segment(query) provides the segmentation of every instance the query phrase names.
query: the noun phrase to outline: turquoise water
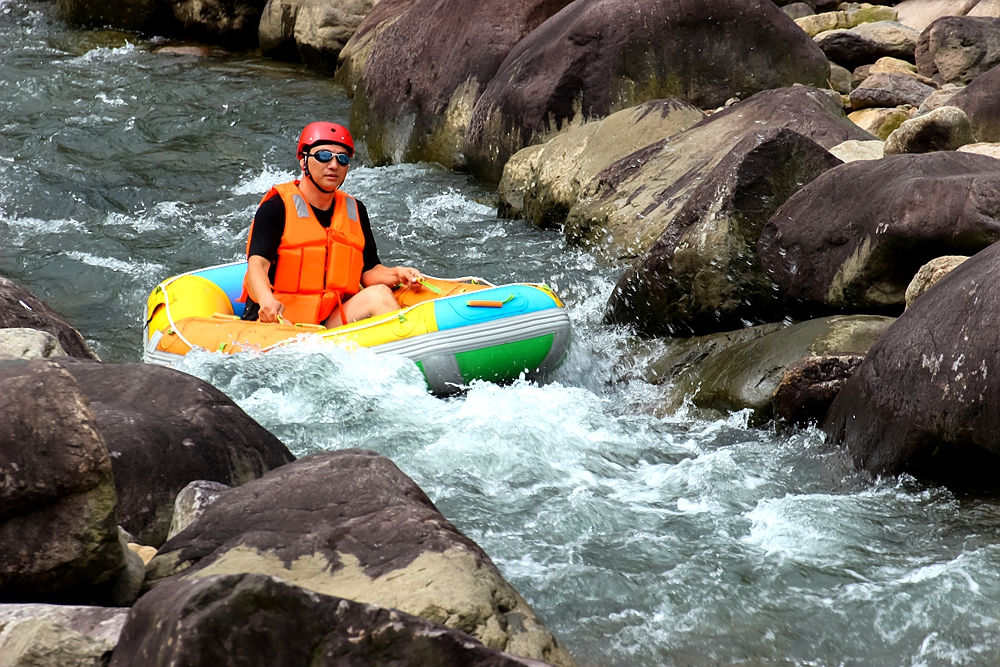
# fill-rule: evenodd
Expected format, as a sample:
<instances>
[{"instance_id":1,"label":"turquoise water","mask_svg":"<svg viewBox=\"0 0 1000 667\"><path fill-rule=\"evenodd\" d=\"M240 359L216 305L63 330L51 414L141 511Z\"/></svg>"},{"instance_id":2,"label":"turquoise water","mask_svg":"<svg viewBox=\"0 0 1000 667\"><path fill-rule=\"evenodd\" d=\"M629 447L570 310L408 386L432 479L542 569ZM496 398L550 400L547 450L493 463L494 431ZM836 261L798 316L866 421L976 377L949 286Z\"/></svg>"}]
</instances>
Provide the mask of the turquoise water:
<instances>
[{"instance_id":1,"label":"turquoise water","mask_svg":"<svg viewBox=\"0 0 1000 667\"><path fill-rule=\"evenodd\" d=\"M564 245L559 233L496 218L494 194L434 164L366 168L362 155L345 188L369 204L385 263L409 263L434 276L478 275L491 281L530 280L552 284L567 302L576 337L568 360L546 383L476 384L463 396L442 401L427 394L417 370L404 359L326 348L239 356L191 355L182 368L214 383L300 455L323 449L366 447L388 456L420 484L447 517L478 542L583 665L977 665L1000 660L1000 506L905 479L868 480L854 473L814 430L779 434L769 427L747 428L745 414L711 420L687 411L660 420L644 413L661 398L661 389L633 379L657 345L636 356L629 332L601 326L601 311L619 273ZM301 125L317 118L347 121L350 101L327 78L248 55L208 58L156 54L156 43L117 33L76 31L55 20L53 2L0 2L0 274L18 280L64 315L107 362L138 362L144 302L153 285L168 275L239 258L254 205L270 184L294 177L293 144Z\"/></svg>"}]
</instances>

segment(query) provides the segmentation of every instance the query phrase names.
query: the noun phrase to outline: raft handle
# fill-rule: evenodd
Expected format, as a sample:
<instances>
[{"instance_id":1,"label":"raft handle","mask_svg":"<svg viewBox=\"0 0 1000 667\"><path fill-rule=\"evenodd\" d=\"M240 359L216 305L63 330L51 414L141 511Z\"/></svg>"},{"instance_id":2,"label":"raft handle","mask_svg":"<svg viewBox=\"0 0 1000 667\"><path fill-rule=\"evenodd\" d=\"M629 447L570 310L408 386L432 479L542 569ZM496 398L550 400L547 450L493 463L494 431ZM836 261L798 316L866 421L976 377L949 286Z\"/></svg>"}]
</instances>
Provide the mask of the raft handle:
<instances>
[{"instance_id":1,"label":"raft handle","mask_svg":"<svg viewBox=\"0 0 1000 667\"><path fill-rule=\"evenodd\" d=\"M510 294L504 301L494 300L470 300L466 302L466 305L470 307L482 307L499 308L501 307L515 298L515 294Z\"/></svg>"}]
</instances>

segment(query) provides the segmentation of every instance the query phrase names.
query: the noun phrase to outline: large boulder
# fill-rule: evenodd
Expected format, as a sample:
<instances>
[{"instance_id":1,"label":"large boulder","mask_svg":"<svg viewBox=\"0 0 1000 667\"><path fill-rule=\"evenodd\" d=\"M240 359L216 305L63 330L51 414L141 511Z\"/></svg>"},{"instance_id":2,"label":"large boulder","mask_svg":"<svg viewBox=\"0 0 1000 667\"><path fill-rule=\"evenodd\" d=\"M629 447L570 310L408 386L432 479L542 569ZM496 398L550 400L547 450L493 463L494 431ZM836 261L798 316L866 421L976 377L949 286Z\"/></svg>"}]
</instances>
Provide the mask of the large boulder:
<instances>
[{"instance_id":1,"label":"large boulder","mask_svg":"<svg viewBox=\"0 0 1000 667\"><path fill-rule=\"evenodd\" d=\"M0 604L0 654L4 659L4 665L44 666L61 667L69 665L106 665L117 642L128 613L128 608L39 604Z\"/></svg>"},{"instance_id":2,"label":"large boulder","mask_svg":"<svg viewBox=\"0 0 1000 667\"><path fill-rule=\"evenodd\" d=\"M255 481L222 493L188 528L168 541L148 566L147 585L157 586L169 578L192 580L212 575L253 572L275 576L313 591L400 610L469 633L490 647L560 665L573 665L571 658L534 614L525 600L505 581L484 551L441 516L427 496L389 460L367 451L347 450L314 454L276 470Z\"/></svg>"},{"instance_id":3,"label":"large boulder","mask_svg":"<svg viewBox=\"0 0 1000 667\"><path fill-rule=\"evenodd\" d=\"M205 42L213 43L236 49L255 48L258 44L258 30L263 10L268 0L165 0L172 9L174 15L183 27L185 34Z\"/></svg>"},{"instance_id":4,"label":"large boulder","mask_svg":"<svg viewBox=\"0 0 1000 667\"><path fill-rule=\"evenodd\" d=\"M733 329L750 324L780 320L782 315L780 299L756 255L756 241L764 225L779 206L797 190L827 170L842 163L815 142L787 128L769 128L742 139L711 172L706 173L662 234L625 272L608 301L605 322L631 324L645 334L698 335Z\"/></svg>"},{"instance_id":5,"label":"large boulder","mask_svg":"<svg viewBox=\"0 0 1000 667\"><path fill-rule=\"evenodd\" d=\"M904 0L895 6L899 22L919 31L923 31L928 26L936 20L945 16L964 16L978 4L981 0Z\"/></svg>"},{"instance_id":6,"label":"large boulder","mask_svg":"<svg viewBox=\"0 0 1000 667\"><path fill-rule=\"evenodd\" d=\"M268 471L295 459L280 441L258 424L223 393L202 380L176 370L145 364L111 365L67 360L54 361L71 374L87 397L98 427L111 454L118 500L118 523L143 544L157 547L165 541L171 522L175 498L186 485L195 480L207 480L235 486L259 477Z\"/></svg>"},{"instance_id":7,"label":"large boulder","mask_svg":"<svg viewBox=\"0 0 1000 667\"><path fill-rule=\"evenodd\" d=\"M258 26L258 38L262 55L273 59L294 62L301 60L295 41L294 32L299 9L305 0L268 0L263 10L260 22Z\"/></svg>"},{"instance_id":8,"label":"large boulder","mask_svg":"<svg viewBox=\"0 0 1000 667\"><path fill-rule=\"evenodd\" d=\"M880 160L852 162L826 172L789 199L768 222L758 242L758 253L766 270L787 298L801 301L800 307L811 313L839 310L898 313L903 309L906 287L921 266L936 256L955 254L970 255L1000 239L1000 162L987 156L953 152L939 152L916 155L889 155Z\"/></svg>"},{"instance_id":9,"label":"large boulder","mask_svg":"<svg viewBox=\"0 0 1000 667\"><path fill-rule=\"evenodd\" d=\"M699 184L744 138L755 136L763 129L786 127L828 149L849 139L866 140L876 139L847 119L840 104L822 91L805 85L762 92L711 116L686 131L658 141L613 163L585 186L568 216L565 232L570 241L587 247L609 262L631 261L647 250L671 223Z\"/></svg>"},{"instance_id":10,"label":"large boulder","mask_svg":"<svg viewBox=\"0 0 1000 667\"><path fill-rule=\"evenodd\" d=\"M830 60L850 69L875 62L882 57L890 57L912 61L920 32L894 21L879 21L872 23L863 23L853 28L833 30L821 33L814 38L816 42Z\"/></svg>"},{"instance_id":11,"label":"large boulder","mask_svg":"<svg viewBox=\"0 0 1000 667\"><path fill-rule=\"evenodd\" d=\"M916 46L915 55L919 73L942 83L953 83L966 84L1000 63L1000 18L976 17L944 17L934 22L922 32Z\"/></svg>"},{"instance_id":12,"label":"large boulder","mask_svg":"<svg viewBox=\"0 0 1000 667\"><path fill-rule=\"evenodd\" d=\"M115 518L115 492L110 457L86 396L70 373L44 360L28 361L0 361L0 505L0 601L75 603L87 604L108 601L116 578L126 570L126 556Z\"/></svg>"},{"instance_id":13,"label":"large boulder","mask_svg":"<svg viewBox=\"0 0 1000 667\"><path fill-rule=\"evenodd\" d=\"M529 0L514 4L501 0L484 0L474 3L457 0L416 0L394 20L378 30L364 63L355 92L350 124L357 135L366 141L370 160L377 164L424 160L438 162L449 168L464 168L465 162L462 147L473 106L513 47L548 18L568 4L569 0Z\"/></svg>"},{"instance_id":14,"label":"large boulder","mask_svg":"<svg viewBox=\"0 0 1000 667\"><path fill-rule=\"evenodd\" d=\"M823 426L829 443L845 448L860 468L880 476L907 473L961 490L995 493L1000 489L1000 411L993 408L1000 403L1000 383L995 382L996 333L1000 328L1000 283L995 279L1000 267L1000 244L994 244L960 265L913 303L872 349L832 405Z\"/></svg>"},{"instance_id":15,"label":"large boulder","mask_svg":"<svg viewBox=\"0 0 1000 667\"><path fill-rule=\"evenodd\" d=\"M651 101L615 113L602 120L591 122L561 134L544 144L527 148L514 155L505 167L498 191L499 202L498 213L501 217L523 217L539 227L554 227L564 223L569 210L576 201L582 187L613 162L653 142L687 129L704 118L706 114L691 105L677 100L669 99Z\"/></svg>"},{"instance_id":16,"label":"large boulder","mask_svg":"<svg viewBox=\"0 0 1000 667\"><path fill-rule=\"evenodd\" d=\"M570 127L652 99L677 98L701 108L718 107L733 96L744 98L762 90L802 83L825 86L830 73L829 64L816 45L770 0L577 0L528 36L512 51L475 106L465 142L465 156L471 173L486 183L499 183L506 160L522 148L544 142Z\"/></svg>"},{"instance_id":17,"label":"large boulder","mask_svg":"<svg viewBox=\"0 0 1000 667\"><path fill-rule=\"evenodd\" d=\"M0 604L0 663L6 667L96 667L108 663L128 614L127 608L120 608L35 604Z\"/></svg>"},{"instance_id":18,"label":"large boulder","mask_svg":"<svg viewBox=\"0 0 1000 667\"><path fill-rule=\"evenodd\" d=\"M92 351L78 331L71 326L50 307L16 282L0 276L0 328L34 329L52 334L58 341L63 350L70 356L97 360L97 355Z\"/></svg>"},{"instance_id":19,"label":"large boulder","mask_svg":"<svg viewBox=\"0 0 1000 667\"><path fill-rule=\"evenodd\" d=\"M343 86L348 96L353 98L356 89L360 82L365 63L381 32L401 18L417 0L379 0L357 28L339 54L334 80Z\"/></svg>"},{"instance_id":20,"label":"large boulder","mask_svg":"<svg viewBox=\"0 0 1000 667\"><path fill-rule=\"evenodd\" d=\"M187 667L335 667L350 665L380 665L398 667L546 667L540 662L521 658L486 647L468 635L398 611L309 591L262 574L235 574L166 583L142 598L130 613L110 667L133 667L139 665L183 665Z\"/></svg>"},{"instance_id":21,"label":"large boulder","mask_svg":"<svg viewBox=\"0 0 1000 667\"><path fill-rule=\"evenodd\" d=\"M114 29L168 35L178 31L182 28L165 0L57 0L57 11L61 19L75 25L98 28L110 27Z\"/></svg>"},{"instance_id":22,"label":"large boulder","mask_svg":"<svg viewBox=\"0 0 1000 667\"><path fill-rule=\"evenodd\" d=\"M296 13L293 36L299 56L306 66L316 70L332 73L336 70L340 53L378 0L349 0L333 3L326 0L304 0Z\"/></svg>"},{"instance_id":23,"label":"large boulder","mask_svg":"<svg viewBox=\"0 0 1000 667\"><path fill-rule=\"evenodd\" d=\"M966 87L949 99L948 105L956 107L964 111L969 118L974 134L979 142L1000 142L1000 64L979 76Z\"/></svg>"}]
</instances>

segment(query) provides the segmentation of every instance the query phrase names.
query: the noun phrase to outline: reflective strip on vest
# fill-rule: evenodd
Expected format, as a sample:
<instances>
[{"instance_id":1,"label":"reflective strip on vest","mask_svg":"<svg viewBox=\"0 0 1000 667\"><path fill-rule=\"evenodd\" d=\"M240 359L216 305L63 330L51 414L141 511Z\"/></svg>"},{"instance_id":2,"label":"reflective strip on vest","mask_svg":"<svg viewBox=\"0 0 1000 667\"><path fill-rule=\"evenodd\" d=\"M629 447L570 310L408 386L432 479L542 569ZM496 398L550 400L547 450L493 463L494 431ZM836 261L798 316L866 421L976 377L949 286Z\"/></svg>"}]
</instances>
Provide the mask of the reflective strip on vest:
<instances>
[{"instance_id":1,"label":"reflective strip on vest","mask_svg":"<svg viewBox=\"0 0 1000 667\"><path fill-rule=\"evenodd\" d=\"M347 214L349 219L356 222L359 221L359 218L356 200L350 196L346 197L347 210Z\"/></svg>"},{"instance_id":2,"label":"reflective strip on vest","mask_svg":"<svg viewBox=\"0 0 1000 667\"><path fill-rule=\"evenodd\" d=\"M308 218L311 214L310 210L304 198L300 195L297 194L293 196L293 200L296 211L299 218Z\"/></svg>"}]
</instances>

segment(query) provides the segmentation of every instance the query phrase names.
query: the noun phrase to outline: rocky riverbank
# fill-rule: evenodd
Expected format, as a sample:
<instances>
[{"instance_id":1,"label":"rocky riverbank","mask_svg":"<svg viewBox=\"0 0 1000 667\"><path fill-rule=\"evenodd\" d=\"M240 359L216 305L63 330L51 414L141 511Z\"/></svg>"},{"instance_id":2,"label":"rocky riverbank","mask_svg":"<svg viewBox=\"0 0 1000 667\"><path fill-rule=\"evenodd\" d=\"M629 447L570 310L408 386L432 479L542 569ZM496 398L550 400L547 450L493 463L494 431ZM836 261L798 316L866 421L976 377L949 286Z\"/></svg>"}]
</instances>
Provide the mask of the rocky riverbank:
<instances>
[{"instance_id":1,"label":"rocky riverbank","mask_svg":"<svg viewBox=\"0 0 1000 667\"><path fill-rule=\"evenodd\" d=\"M821 423L830 444L844 448L859 467L878 475L905 472L962 490L996 494L1000 444L994 435L1000 387L992 378L1000 295L994 287L1000 225L1000 4L992 0L906 0L875 5L727 0L640 3L603 0L463 4L454 0L381 0L332 5L315 0L271 2L59 0L60 13L71 22L192 38L230 48L254 48L334 75L354 97L351 125L374 165L429 159L497 185L500 214L563 230L568 240L623 271L606 307L605 322L670 340L666 354L617 375L671 386L671 397L648 409L664 415L684 404L721 413L749 409L753 422ZM73 328L12 282L0 282L0 328L10 360L0 362L5 551L0 613L0 653L33 665L44 653L128 666L169 656L179 664L331 664L345 655L363 662L570 665L574 662L477 545L457 531L391 462L370 452L344 451L294 460L286 448L210 385L164 369L99 363ZM205 633L236 649L214 653Z\"/></svg>"}]
</instances>

